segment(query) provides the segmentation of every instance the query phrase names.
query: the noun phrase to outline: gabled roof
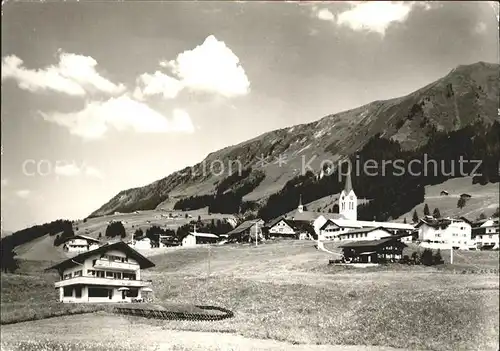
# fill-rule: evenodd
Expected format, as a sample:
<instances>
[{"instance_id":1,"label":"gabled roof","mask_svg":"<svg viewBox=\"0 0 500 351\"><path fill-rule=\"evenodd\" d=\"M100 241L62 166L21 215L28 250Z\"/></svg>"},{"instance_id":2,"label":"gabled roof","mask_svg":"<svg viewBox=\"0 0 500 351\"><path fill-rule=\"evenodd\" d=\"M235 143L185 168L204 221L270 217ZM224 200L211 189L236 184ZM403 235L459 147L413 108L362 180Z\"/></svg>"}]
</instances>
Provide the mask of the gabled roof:
<instances>
[{"instance_id":1,"label":"gabled roof","mask_svg":"<svg viewBox=\"0 0 500 351\"><path fill-rule=\"evenodd\" d=\"M276 217L278 218L273 219L266 224L264 225L269 228L270 228L279 223L280 221L285 220L286 223L286 220L284 216L279 216L281 217Z\"/></svg>"},{"instance_id":2,"label":"gabled roof","mask_svg":"<svg viewBox=\"0 0 500 351\"><path fill-rule=\"evenodd\" d=\"M189 235L192 235L196 237L205 237L214 238L218 238L218 236L214 234L208 233L191 232L190 231Z\"/></svg>"},{"instance_id":3,"label":"gabled roof","mask_svg":"<svg viewBox=\"0 0 500 351\"><path fill-rule=\"evenodd\" d=\"M388 230L383 227L376 227L372 228L364 228L352 230L348 231L344 233L341 233L337 236L354 234L368 233L377 230L381 230L389 234L391 234Z\"/></svg>"},{"instance_id":4,"label":"gabled roof","mask_svg":"<svg viewBox=\"0 0 500 351\"><path fill-rule=\"evenodd\" d=\"M241 233L242 232L250 228L256 224L257 223L263 221L260 219L257 219L253 220L249 220L242 223L238 226L226 234L228 234L228 235Z\"/></svg>"},{"instance_id":5,"label":"gabled roof","mask_svg":"<svg viewBox=\"0 0 500 351\"><path fill-rule=\"evenodd\" d=\"M389 242L396 241L405 247L407 247L407 245L400 241L399 240L399 236L392 236L390 237L384 238L377 240L355 241L350 242L339 246L341 248L374 248L378 247L383 246L389 243Z\"/></svg>"},{"instance_id":6,"label":"gabled roof","mask_svg":"<svg viewBox=\"0 0 500 351\"><path fill-rule=\"evenodd\" d=\"M66 242L71 240L78 239L78 238L93 242L98 243L100 243L100 241L96 239L91 237L78 234L71 237L65 239L62 243L66 243Z\"/></svg>"},{"instance_id":7,"label":"gabled roof","mask_svg":"<svg viewBox=\"0 0 500 351\"><path fill-rule=\"evenodd\" d=\"M356 220L338 219L332 219L328 218L326 222L321 226L320 230L321 230L325 229L328 225L333 224L339 227L341 227L362 228L362 227Z\"/></svg>"},{"instance_id":8,"label":"gabled roof","mask_svg":"<svg viewBox=\"0 0 500 351\"><path fill-rule=\"evenodd\" d=\"M57 264L46 269L47 270L58 269L62 269L69 268L81 264L88 258L96 254L103 254L111 250L116 250L121 251L127 254L127 256L132 258L136 260L140 266L141 269L149 268L155 266L155 264L135 250L133 249L123 241L118 241L118 242L103 245L96 249L84 252L61 262Z\"/></svg>"},{"instance_id":9,"label":"gabled roof","mask_svg":"<svg viewBox=\"0 0 500 351\"><path fill-rule=\"evenodd\" d=\"M472 224L467 218L463 217L459 217L457 218L453 218L425 219L421 219L420 222L414 227L418 228L422 225L425 224L431 227L444 229L454 222L462 221L470 225Z\"/></svg>"},{"instance_id":10,"label":"gabled roof","mask_svg":"<svg viewBox=\"0 0 500 351\"><path fill-rule=\"evenodd\" d=\"M323 215L323 213L310 211L305 211L301 212L296 209L286 214L285 216L287 219L300 220L304 220L312 222L312 221L316 220L319 216Z\"/></svg>"}]
</instances>

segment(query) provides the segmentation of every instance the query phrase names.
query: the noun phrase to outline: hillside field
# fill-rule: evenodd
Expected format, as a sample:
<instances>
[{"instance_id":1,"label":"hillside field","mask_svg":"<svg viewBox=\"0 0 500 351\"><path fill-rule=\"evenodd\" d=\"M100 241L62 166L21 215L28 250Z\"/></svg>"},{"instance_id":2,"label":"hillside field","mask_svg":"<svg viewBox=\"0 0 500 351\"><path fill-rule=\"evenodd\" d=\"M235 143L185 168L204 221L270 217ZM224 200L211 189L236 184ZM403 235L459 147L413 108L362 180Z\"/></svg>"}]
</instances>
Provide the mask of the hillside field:
<instances>
[{"instance_id":1,"label":"hillside field","mask_svg":"<svg viewBox=\"0 0 500 351\"><path fill-rule=\"evenodd\" d=\"M405 214L399 217L400 222L405 217L410 224L415 209L420 217L422 217L425 204L429 206L431 215L435 208L439 208L442 217L463 216L472 221L476 219L483 212L487 217L491 216L499 205L500 187L500 183L489 183L485 185L476 184L472 184L472 178L468 177L451 179L440 184L425 187L425 201ZM457 208L457 203L460 197L463 193L471 195L471 197L462 209ZM450 195L439 195L443 190L448 192Z\"/></svg>"},{"instance_id":2,"label":"hillside field","mask_svg":"<svg viewBox=\"0 0 500 351\"><path fill-rule=\"evenodd\" d=\"M455 257L456 266L443 265L438 267L409 266L397 264L366 269L331 266L327 265L331 255L314 249L314 242L284 240L258 245L228 245L174 250L150 257L157 266L143 272L144 279L152 279L157 304L189 304L218 306L233 310L235 318L214 322L148 320L138 317L124 317L99 313L2 326L2 342L19 342L42 338L54 343L97 342L100 328L106 328L101 324L116 321L116 333L124 340L130 340L127 346L144 344L142 340L132 336L150 328L167 333L171 330L221 333L251 338L276 340L290 345L375 345L402 349L437 350L496 350L499 333L499 292L498 273L492 273L493 268L498 269L498 252L463 252ZM48 304L56 305L56 292L53 288L54 275L40 272L40 266L24 264L20 273L2 275L2 321L10 318L21 305L24 311L38 311ZM75 323L94 326L95 332L87 327L87 335L75 334L65 326L68 319ZM20 294L15 291L21 286L27 287L31 284L37 288L24 288ZM53 331L65 329L64 337Z\"/></svg>"}]
</instances>

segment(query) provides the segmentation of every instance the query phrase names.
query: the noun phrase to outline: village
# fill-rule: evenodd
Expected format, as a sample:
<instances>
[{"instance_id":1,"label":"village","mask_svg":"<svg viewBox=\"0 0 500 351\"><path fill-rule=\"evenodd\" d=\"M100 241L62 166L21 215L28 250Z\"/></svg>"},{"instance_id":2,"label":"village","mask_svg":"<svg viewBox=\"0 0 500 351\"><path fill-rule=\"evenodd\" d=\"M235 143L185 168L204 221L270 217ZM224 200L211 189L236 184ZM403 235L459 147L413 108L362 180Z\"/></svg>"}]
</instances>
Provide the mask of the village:
<instances>
[{"instance_id":1,"label":"village","mask_svg":"<svg viewBox=\"0 0 500 351\"><path fill-rule=\"evenodd\" d=\"M450 264L453 264L453 251L499 250L499 218L486 218L473 222L464 217L450 218L436 218L427 214L417 222L410 223L365 221L357 219L357 197L352 186L351 178L348 174L345 181L345 186L339 198L339 213L327 214L304 210L304 206L299 198L297 209L265 223L261 218L246 220L236 226L234 219L224 219L234 228L221 235L197 230L197 223L202 226L201 215L198 221L193 221L184 237L179 241L172 230L170 235L160 233L153 236L157 240L152 240L141 231L136 232L130 240L115 239L104 242L88 236L77 234L59 243L71 257L49 268L58 272L62 280L54 283L59 292L59 302L138 302L151 301L152 291L151 282L141 280L140 270L155 266L146 256L168 253L165 248L172 250L235 244L262 245L267 241L286 240L312 241L311 246L331 256L327 263L351 266L360 268L381 264L417 264L418 258L403 254L403 250L411 244L425 252L432 250L439 252L436 263L443 263L440 251L450 251ZM175 219L178 215L162 215L161 218ZM121 221L110 221L109 225L121 224ZM191 219L191 215L184 216Z\"/></svg>"}]
</instances>

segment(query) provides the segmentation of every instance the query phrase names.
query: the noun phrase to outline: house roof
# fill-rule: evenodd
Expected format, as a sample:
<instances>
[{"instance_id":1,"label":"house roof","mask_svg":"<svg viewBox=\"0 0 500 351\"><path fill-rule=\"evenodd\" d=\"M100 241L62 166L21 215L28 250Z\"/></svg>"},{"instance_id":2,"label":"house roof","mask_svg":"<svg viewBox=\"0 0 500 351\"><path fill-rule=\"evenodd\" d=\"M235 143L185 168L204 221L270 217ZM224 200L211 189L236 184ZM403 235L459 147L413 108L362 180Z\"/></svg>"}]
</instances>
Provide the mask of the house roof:
<instances>
[{"instance_id":1,"label":"house roof","mask_svg":"<svg viewBox=\"0 0 500 351\"><path fill-rule=\"evenodd\" d=\"M420 222L414 227L418 228L424 224L434 228L440 228L444 229L448 227L451 223L459 221L462 221L469 224L472 224L467 218L463 217L459 217L457 218L444 218L434 219L436 218L428 219L421 219Z\"/></svg>"},{"instance_id":2,"label":"house roof","mask_svg":"<svg viewBox=\"0 0 500 351\"><path fill-rule=\"evenodd\" d=\"M403 223L387 222L365 221L354 220L342 219L331 219L324 223L324 225L320 229L322 230L330 224L334 224L340 227L361 228L383 228L388 229L409 230L413 230L414 228L412 225Z\"/></svg>"},{"instance_id":3,"label":"house roof","mask_svg":"<svg viewBox=\"0 0 500 351\"><path fill-rule=\"evenodd\" d=\"M218 236L214 234L208 233L191 232L190 231L189 235L192 235L196 237L203 237L218 238Z\"/></svg>"},{"instance_id":4,"label":"house roof","mask_svg":"<svg viewBox=\"0 0 500 351\"><path fill-rule=\"evenodd\" d=\"M105 244L96 249L84 252L61 262L46 269L47 270L58 269L62 269L69 268L81 264L88 258L96 254L103 254L111 250L116 250L121 251L125 253L130 257L136 260L139 264L141 269L151 268L155 266L155 264L135 250L133 249L123 241L119 241L111 244Z\"/></svg>"},{"instance_id":5,"label":"house roof","mask_svg":"<svg viewBox=\"0 0 500 351\"><path fill-rule=\"evenodd\" d=\"M366 221L357 221L358 225L359 224L363 227L372 227L370 228L377 227L381 227L389 229L399 229L408 230L412 230L415 228L410 224L401 223L393 222L386 222Z\"/></svg>"},{"instance_id":6,"label":"house roof","mask_svg":"<svg viewBox=\"0 0 500 351\"><path fill-rule=\"evenodd\" d=\"M68 241L80 238L85 240L90 241L97 243L100 243L100 241L94 238L88 236L77 234L79 235L75 235L64 240L62 243L66 243Z\"/></svg>"},{"instance_id":7,"label":"house roof","mask_svg":"<svg viewBox=\"0 0 500 351\"><path fill-rule=\"evenodd\" d=\"M312 221L316 220L319 216L323 215L323 213L310 211L305 211L301 212L297 209L290 212L285 215L285 218L289 219L298 220L303 220L312 222Z\"/></svg>"},{"instance_id":8,"label":"house roof","mask_svg":"<svg viewBox=\"0 0 500 351\"><path fill-rule=\"evenodd\" d=\"M235 228L226 234L230 235L233 234L238 234L250 228L256 224L257 222L261 222L263 220L259 219L254 219L256 220L251 220L245 221Z\"/></svg>"},{"instance_id":9,"label":"house roof","mask_svg":"<svg viewBox=\"0 0 500 351\"><path fill-rule=\"evenodd\" d=\"M331 224L334 224L340 227L342 227L362 228L362 226L357 223L359 222L354 220L340 219L332 219L328 218L326 222L321 226L320 230L322 230Z\"/></svg>"},{"instance_id":10,"label":"house roof","mask_svg":"<svg viewBox=\"0 0 500 351\"><path fill-rule=\"evenodd\" d=\"M397 241L406 248L408 246L399 240L399 236L392 236L390 237L384 238L377 240L355 241L350 242L339 246L341 248L374 248L378 247L383 246L393 241Z\"/></svg>"},{"instance_id":11,"label":"house roof","mask_svg":"<svg viewBox=\"0 0 500 351\"><path fill-rule=\"evenodd\" d=\"M269 221L267 224L264 225L269 228L270 228L277 224L282 220L283 220L287 221L286 220L284 216L279 216L281 217L278 217Z\"/></svg>"},{"instance_id":12,"label":"house roof","mask_svg":"<svg viewBox=\"0 0 500 351\"><path fill-rule=\"evenodd\" d=\"M385 229L386 228L380 227L376 227L374 228L364 228L352 230L349 231L344 233L340 233L339 236L344 235L357 234L364 233L368 233L376 230L380 230L384 231L389 234L392 234Z\"/></svg>"}]
</instances>

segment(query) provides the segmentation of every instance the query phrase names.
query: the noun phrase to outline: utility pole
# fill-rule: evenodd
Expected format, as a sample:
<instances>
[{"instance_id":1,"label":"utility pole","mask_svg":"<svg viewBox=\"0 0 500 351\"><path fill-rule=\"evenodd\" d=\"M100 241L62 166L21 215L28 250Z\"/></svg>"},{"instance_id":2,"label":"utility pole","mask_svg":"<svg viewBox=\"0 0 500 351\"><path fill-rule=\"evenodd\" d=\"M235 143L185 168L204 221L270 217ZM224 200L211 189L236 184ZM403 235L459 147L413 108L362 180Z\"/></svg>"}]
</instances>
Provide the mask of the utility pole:
<instances>
[{"instance_id":1,"label":"utility pole","mask_svg":"<svg viewBox=\"0 0 500 351\"><path fill-rule=\"evenodd\" d=\"M453 245L451 245L450 248L450 264L453 264Z\"/></svg>"},{"instance_id":2,"label":"utility pole","mask_svg":"<svg viewBox=\"0 0 500 351\"><path fill-rule=\"evenodd\" d=\"M257 248L258 244L258 222L256 222L256 228L255 232L256 230L255 236L256 234L255 244Z\"/></svg>"},{"instance_id":3,"label":"utility pole","mask_svg":"<svg viewBox=\"0 0 500 351\"><path fill-rule=\"evenodd\" d=\"M209 243L208 250L208 272L207 279L210 275L210 272L211 268L210 264L211 256L211 246Z\"/></svg>"}]
</instances>

